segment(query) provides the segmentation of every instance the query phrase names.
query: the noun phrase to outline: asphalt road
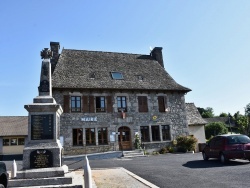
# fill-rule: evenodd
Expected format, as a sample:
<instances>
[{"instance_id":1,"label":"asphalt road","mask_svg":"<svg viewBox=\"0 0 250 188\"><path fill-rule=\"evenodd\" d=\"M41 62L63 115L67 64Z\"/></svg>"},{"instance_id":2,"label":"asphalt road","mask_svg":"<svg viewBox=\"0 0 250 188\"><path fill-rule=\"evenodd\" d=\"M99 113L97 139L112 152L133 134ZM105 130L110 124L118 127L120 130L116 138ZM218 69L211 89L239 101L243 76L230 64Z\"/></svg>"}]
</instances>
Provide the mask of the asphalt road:
<instances>
[{"instance_id":1,"label":"asphalt road","mask_svg":"<svg viewBox=\"0 0 250 188\"><path fill-rule=\"evenodd\" d=\"M117 159L89 160L91 168L103 168L122 167L158 186L162 188L186 188L184 187L193 188L237 188L250 187L250 163L247 161L239 160L231 161L227 164L223 165L217 160L203 161L201 153L190 154L189 152L185 154L168 154L128 159ZM68 165L70 169L75 169L83 167L83 161L79 158L77 159L64 161L64 163ZM21 167L21 161L17 161L18 167ZM9 171L10 162L6 162L9 163L7 167Z\"/></svg>"}]
</instances>

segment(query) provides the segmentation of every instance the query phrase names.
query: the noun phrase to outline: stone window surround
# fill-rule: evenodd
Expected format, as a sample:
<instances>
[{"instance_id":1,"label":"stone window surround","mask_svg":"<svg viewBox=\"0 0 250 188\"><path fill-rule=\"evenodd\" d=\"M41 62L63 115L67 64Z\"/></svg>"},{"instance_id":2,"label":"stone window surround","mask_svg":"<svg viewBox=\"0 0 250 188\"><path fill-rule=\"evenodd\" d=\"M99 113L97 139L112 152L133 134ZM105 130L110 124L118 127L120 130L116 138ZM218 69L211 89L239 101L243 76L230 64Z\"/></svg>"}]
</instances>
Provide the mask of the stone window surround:
<instances>
[{"instance_id":1,"label":"stone window surround","mask_svg":"<svg viewBox=\"0 0 250 188\"><path fill-rule=\"evenodd\" d=\"M82 104L81 105L82 101L82 96L80 95L70 95L70 112L73 113L77 113L81 112ZM75 109L78 109L79 107L79 111L77 110L73 110L72 105L72 98L75 97L75 101L74 101L76 106ZM76 101L77 97L80 97L80 105L78 108L77 103L77 99Z\"/></svg>"},{"instance_id":2,"label":"stone window surround","mask_svg":"<svg viewBox=\"0 0 250 188\"><path fill-rule=\"evenodd\" d=\"M144 125L149 127L149 137L150 141L148 142L142 142L145 143L155 143L160 142L171 141L172 139L172 132L171 134L172 130L172 126L169 124L165 124L166 123L162 124L156 124ZM152 135L151 126L159 126L160 138L160 140L158 141L153 141L152 139ZM163 140L162 133L162 128L161 126L163 125L169 125L170 133L170 140ZM141 132L140 133L141 135Z\"/></svg>"},{"instance_id":3,"label":"stone window surround","mask_svg":"<svg viewBox=\"0 0 250 188\"><path fill-rule=\"evenodd\" d=\"M124 96L119 96L116 98L117 102L117 110L123 112L127 112L127 98Z\"/></svg>"},{"instance_id":4,"label":"stone window surround","mask_svg":"<svg viewBox=\"0 0 250 188\"><path fill-rule=\"evenodd\" d=\"M107 145L108 143L108 127L99 127L97 128L98 134L97 132L98 138L98 144L101 145ZM100 138L99 137L99 133L100 131L100 136L102 137L101 141L102 139L104 143L99 143ZM106 139L105 137L106 135Z\"/></svg>"},{"instance_id":5,"label":"stone window surround","mask_svg":"<svg viewBox=\"0 0 250 188\"><path fill-rule=\"evenodd\" d=\"M98 138L95 136L97 136L96 133L97 135L96 128L86 128L84 129L85 135L85 144L88 146L92 145L96 145L97 142L96 142ZM88 141L92 143L87 143L87 137L86 133L87 135L87 131L89 135L87 136L89 137ZM92 130L94 130L94 139L92 136L92 132L93 134Z\"/></svg>"},{"instance_id":6,"label":"stone window surround","mask_svg":"<svg viewBox=\"0 0 250 188\"><path fill-rule=\"evenodd\" d=\"M106 112L106 102L107 104L106 97L104 96L96 96L94 97L95 109L96 113L105 112ZM98 109L97 106L100 106ZM99 101L99 103L96 102ZM105 104L102 103L103 101L104 103ZM97 99L98 97L98 101Z\"/></svg>"},{"instance_id":7,"label":"stone window surround","mask_svg":"<svg viewBox=\"0 0 250 188\"><path fill-rule=\"evenodd\" d=\"M102 97L106 98L104 100L105 105L104 103L105 108L104 106L105 110L104 111L96 112L94 113L107 113L107 96L111 96L110 95L109 93L105 94L102 93L98 94L99 93L95 94L90 94L92 95L88 94L90 95L83 94L79 92L74 92L69 94L70 100L70 113L83 113L82 110L82 104L83 106L82 101L83 100L82 97L85 96L92 96L94 97L94 101L95 109L96 111L96 97ZM71 102L71 97L80 97L80 111L72 111ZM126 100L127 102L128 98L126 95Z\"/></svg>"},{"instance_id":8,"label":"stone window surround","mask_svg":"<svg viewBox=\"0 0 250 188\"><path fill-rule=\"evenodd\" d=\"M102 128L106 128L107 130L107 143L105 144L99 144L102 145L109 145L109 137L108 132L109 134L109 128L107 127L92 127L92 129L95 129L95 144L86 144L86 129L89 129L86 127L84 128L80 127L78 128L74 128L71 130L76 129L81 129L83 130L82 135L83 145L73 145L73 134L72 137L72 147L78 147L93 146L97 146L99 145L98 136L98 129Z\"/></svg>"},{"instance_id":9,"label":"stone window surround","mask_svg":"<svg viewBox=\"0 0 250 188\"><path fill-rule=\"evenodd\" d=\"M83 142L83 132L83 128L73 128L72 131L72 146L75 146L73 147L77 146L81 146L81 145L77 143L82 142ZM78 137L75 138L75 136L78 136L74 134L77 133L75 134L80 134L78 132L80 131L82 135L82 138L80 139L76 138ZM76 139L76 143L74 143L74 140Z\"/></svg>"}]
</instances>

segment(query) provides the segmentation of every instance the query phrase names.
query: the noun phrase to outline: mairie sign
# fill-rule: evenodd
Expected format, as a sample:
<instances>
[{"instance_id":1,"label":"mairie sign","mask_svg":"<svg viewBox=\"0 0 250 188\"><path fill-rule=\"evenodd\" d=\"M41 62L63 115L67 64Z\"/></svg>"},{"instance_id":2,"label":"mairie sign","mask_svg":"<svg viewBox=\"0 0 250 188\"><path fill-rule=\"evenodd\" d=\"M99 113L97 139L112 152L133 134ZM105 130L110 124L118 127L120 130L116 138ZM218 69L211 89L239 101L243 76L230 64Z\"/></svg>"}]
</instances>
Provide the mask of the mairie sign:
<instances>
[{"instance_id":1,"label":"mairie sign","mask_svg":"<svg viewBox=\"0 0 250 188\"><path fill-rule=\"evenodd\" d=\"M86 121L84 122L88 121L87 122L93 121L97 121L97 117L85 117L81 118L81 121Z\"/></svg>"}]
</instances>

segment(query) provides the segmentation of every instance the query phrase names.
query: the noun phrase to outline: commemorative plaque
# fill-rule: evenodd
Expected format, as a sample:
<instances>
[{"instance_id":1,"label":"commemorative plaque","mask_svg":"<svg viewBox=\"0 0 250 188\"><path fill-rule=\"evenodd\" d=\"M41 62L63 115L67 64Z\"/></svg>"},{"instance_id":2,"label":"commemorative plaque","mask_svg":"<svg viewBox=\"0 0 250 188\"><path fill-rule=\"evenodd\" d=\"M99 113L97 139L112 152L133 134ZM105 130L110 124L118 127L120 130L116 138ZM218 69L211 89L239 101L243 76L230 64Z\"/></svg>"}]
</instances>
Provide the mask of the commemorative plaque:
<instances>
[{"instance_id":1,"label":"commemorative plaque","mask_svg":"<svg viewBox=\"0 0 250 188\"><path fill-rule=\"evenodd\" d=\"M38 140L49 139L53 139L53 114L47 114L45 115L31 115L31 140Z\"/></svg>"},{"instance_id":2,"label":"commemorative plaque","mask_svg":"<svg viewBox=\"0 0 250 188\"><path fill-rule=\"evenodd\" d=\"M39 150L32 151L30 154L30 168L45 168L52 167L53 165L53 156L51 151L43 149L37 149Z\"/></svg>"}]
</instances>

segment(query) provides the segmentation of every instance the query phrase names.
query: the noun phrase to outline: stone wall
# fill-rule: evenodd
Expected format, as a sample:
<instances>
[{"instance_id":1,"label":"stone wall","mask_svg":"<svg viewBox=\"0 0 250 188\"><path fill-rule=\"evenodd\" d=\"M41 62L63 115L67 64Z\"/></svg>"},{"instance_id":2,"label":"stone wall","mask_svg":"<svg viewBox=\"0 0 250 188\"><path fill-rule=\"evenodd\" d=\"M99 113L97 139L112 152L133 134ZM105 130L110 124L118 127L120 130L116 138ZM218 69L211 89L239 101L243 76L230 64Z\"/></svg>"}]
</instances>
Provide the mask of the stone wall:
<instances>
[{"instance_id":1,"label":"stone wall","mask_svg":"<svg viewBox=\"0 0 250 188\"><path fill-rule=\"evenodd\" d=\"M63 113L61 116L61 122L60 133L64 138L64 152L68 154L80 154L100 152L102 150L109 151L119 150L118 137L116 133L114 143L109 141L107 146L85 146L85 142L81 148L81 146L73 147L72 134L72 129L75 128L93 128L108 127L108 140L110 135L113 132L117 133L119 128L123 126L129 127L131 131L131 145L133 145L134 140L134 136L137 131L140 135L140 126L163 125L170 125L171 141L180 135L188 135L188 127L186 115L185 102L184 93L173 92L165 93L148 92L142 93L131 92L121 93L117 93L108 91L96 92L92 91L82 92L74 92L66 90L64 91L59 91L53 90L53 96L58 104L64 105L63 97L64 95L79 96L86 96L90 95L95 96L104 96L113 95L113 113ZM117 111L117 105L115 100L117 96L127 96L127 108L126 117L123 119L120 112ZM138 112L138 96L148 96L148 112L144 113ZM158 107L158 103L157 96L167 96L167 102L168 112L159 112ZM158 143L150 142L146 144L148 148L159 147L167 142L162 140ZM92 117L96 117L97 121L88 122L82 121L82 118L87 116ZM152 116L156 116L157 118L153 120ZM85 134L83 130L83 138L85 138Z\"/></svg>"}]
</instances>

